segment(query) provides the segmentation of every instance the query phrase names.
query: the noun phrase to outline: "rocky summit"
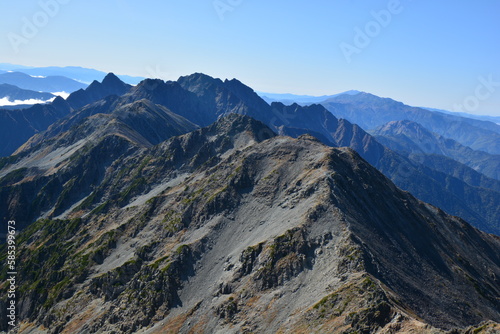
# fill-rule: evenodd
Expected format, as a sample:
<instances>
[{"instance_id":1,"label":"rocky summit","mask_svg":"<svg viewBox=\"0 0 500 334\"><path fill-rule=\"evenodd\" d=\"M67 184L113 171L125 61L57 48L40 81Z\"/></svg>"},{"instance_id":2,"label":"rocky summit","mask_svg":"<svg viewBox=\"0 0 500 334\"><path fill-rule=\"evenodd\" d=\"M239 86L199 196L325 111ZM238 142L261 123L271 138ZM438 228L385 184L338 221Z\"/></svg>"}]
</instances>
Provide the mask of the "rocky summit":
<instances>
[{"instance_id":1,"label":"rocky summit","mask_svg":"<svg viewBox=\"0 0 500 334\"><path fill-rule=\"evenodd\" d=\"M35 171L43 167L40 162L3 181L12 186L26 184L33 186L51 180L50 185L72 190L44 200L46 205L64 208L26 227L18 237L19 276L18 305L21 333L499 333L500 326L500 238L477 230L462 219L449 215L401 190L350 148L334 148L307 134L294 138L277 135L264 124L247 116L231 114L204 128L187 130L193 125L181 118L173 118L166 109L141 101L130 107L175 123L166 140L156 143L135 132L125 132L128 112L110 114L117 126L94 137L92 145L69 158L46 164L43 179L31 184ZM64 133L56 139L72 145L92 131L93 120L88 125L82 124L74 136ZM80 172L93 169L90 157L98 158L103 167L90 176ZM174 132L182 125L189 133L178 135ZM2 312L0 330L6 330L6 320ZM7 268L1 268L1 282L5 282ZM112 158L99 152L117 152ZM19 163L32 156L28 150ZM0 299L1 308L6 309L5 299ZM84 178L91 181L76 186Z\"/></svg>"}]
</instances>

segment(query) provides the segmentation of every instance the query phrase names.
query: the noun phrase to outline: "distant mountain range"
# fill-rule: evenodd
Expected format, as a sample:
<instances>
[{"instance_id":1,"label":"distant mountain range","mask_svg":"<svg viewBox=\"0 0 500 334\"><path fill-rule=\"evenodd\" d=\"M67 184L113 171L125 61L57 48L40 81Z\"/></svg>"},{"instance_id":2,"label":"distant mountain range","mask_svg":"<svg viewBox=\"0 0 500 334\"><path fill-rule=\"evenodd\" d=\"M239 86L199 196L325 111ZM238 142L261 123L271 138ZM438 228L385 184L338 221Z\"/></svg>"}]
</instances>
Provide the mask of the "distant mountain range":
<instances>
[{"instance_id":1,"label":"distant mountain range","mask_svg":"<svg viewBox=\"0 0 500 334\"><path fill-rule=\"evenodd\" d=\"M8 84L16 86L19 88L29 90L45 92L65 92L69 93L87 87L87 85L66 77L60 76L38 77L34 77L24 73L18 72L9 72L0 74L0 84Z\"/></svg>"},{"instance_id":2,"label":"distant mountain range","mask_svg":"<svg viewBox=\"0 0 500 334\"><path fill-rule=\"evenodd\" d=\"M404 152L414 155L439 155L451 158L485 175L495 179L500 180L500 155L489 154L482 151L476 151L451 139L447 139L437 134L431 132L417 122L406 121L392 121L370 132L381 143L395 151L400 152Z\"/></svg>"},{"instance_id":3,"label":"distant mountain range","mask_svg":"<svg viewBox=\"0 0 500 334\"><path fill-rule=\"evenodd\" d=\"M57 96L50 93L47 93L29 90L22 89L16 86L11 85L7 84L0 84L0 100L4 99L9 102L21 101L32 100L37 100L42 102L40 103L46 102L50 100L55 98Z\"/></svg>"},{"instance_id":4,"label":"distant mountain range","mask_svg":"<svg viewBox=\"0 0 500 334\"><path fill-rule=\"evenodd\" d=\"M467 118L478 119L480 120L493 122L499 125L500 125L500 116L479 115L461 112L447 111L447 110L432 108L423 108L431 111L435 111L447 114L464 117Z\"/></svg>"},{"instance_id":5,"label":"distant mountain range","mask_svg":"<svg viewBox=\"0 0 500 334\"><path fill-rule=\"evenodd\" d=\"M314 96L306 95L284 94L267 93L261 92L256 92L263 99L270 104L273 102L280 102L286 105L290 105L296 103L300 105L318 104L322 102L340 95L346 94L349 95L354 95L360 93L360 91L355 90L352 90L333 95Z\"/></svg>"},{"instance_id":6,"label":"distant mountain range","mask_svg":"<svg viewBox=\"0 0 500 334\"><path fill-rule=\"evenodd\" d=\"M286 105L290 105L294 103L301 105L320 104L330 99L343 95L356 95L363 92L356 90L352 90L332 95L314 96L309 95L285 94L280 94L261 92L256 93L269 103L276 102L280 102ZM446 114L468 118L492 122L496 123L500 125L500 116L479 115L461 112L457 112L434 108L424 107L419 107L419 108Z\"/></svg>"},{"instance_id":7,"label":"distant mountain range","mask_svg":"<svg viewBox=\"0 0 500 334\"><path fill-rule=\"evenodd\" d=\"M321 103L337 117L345 118L367 130L371 130L392 121L409 120L420 124L430 131L447 138L452 139L465 146L492 154L500 154L500 125L491 122L468 118L432 111L425 109L408 106L388 98L381 98L366 92L354 95L341 95L328 100Z\"/></svg>"},{"instance_id":8,"label":"distant mountain range","mask_svg":"<svg viewBox=\"0 0 500 334\"><path fill-rule=\"evenodd\" d=\"M89 84L94 81L102 81L107 73L93 69L74 66L60 67L55 66L45 67L29 67L11 64L0 63L0 74L3 69L4 72L8 71L21 72L33 76L63 76L80 82L85 84ZM117 75L120 79L129 84L137 84L146 78L123 75Z\"/></svg>"}]
</instances>

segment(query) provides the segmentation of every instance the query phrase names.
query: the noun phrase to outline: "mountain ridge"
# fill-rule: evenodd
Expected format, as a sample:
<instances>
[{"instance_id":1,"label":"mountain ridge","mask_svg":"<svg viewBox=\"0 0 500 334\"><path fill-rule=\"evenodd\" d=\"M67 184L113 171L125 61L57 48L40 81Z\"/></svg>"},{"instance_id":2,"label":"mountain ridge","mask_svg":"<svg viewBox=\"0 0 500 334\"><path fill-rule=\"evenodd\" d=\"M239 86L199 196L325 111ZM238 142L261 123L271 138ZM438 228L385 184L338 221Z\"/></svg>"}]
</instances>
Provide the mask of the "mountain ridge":
<instances>
[{"instance_id":1,"label":"mountain ridge","mask_svg":"<svg viewBox=\"0 0 500 334\"><path fill-rule=\"evenodd\" d=\"M286 106L280 103L267 104L249 87L236 80L220 80L198 73L191 76L181 78L178 82L167 82L149 79L132 88L122 96L111 96L82 108L79 112L74 112L52 125L50 130L34 137L26 145L31 146L35 142L59 135L78 123L82 118L97 113L107 113L121 105L127 104L143 99L149 100L154 104L160 105L200 126L207 126L221 117L232 112L249 115L267 124L272 130L279 134L297 136L309 133L317 135L323 142L333 146L349 146L355 149L373 165L390 177L403 189L410 191L418 197L434 204L456 215L466 218L469 222L482 229L494 233L499 233L497 204L500 199L495 192L469 184L461 179L462 174L450 175L413 161L386 148L358 126L345 120L339 120L321 105L314 105L303 107L298 105Z\"/></svg>"},{"instance_id":2,"label":"mountain ridge","mask_svg":"<svg viewBox=\"0 0 500 334\"><path fill-rule=\"evenodd\" d=\"M500 238L484 233L399 189L351 148L332 148L307 135L295 139L276 135L263 123L243 115L231 114L204 128L170 139L150 148L127 151L102 172L100 184L84 202L60 220L40 220L19 235L20 270L27 274L21 276L19 302L24 328L44 332L107 331L160 333L197 331L201 332L232 331L276 332L301 329L305 332L361 332L419 330L423 333L443 333L454 328L498 328L499 314ZM28 287L42 290L35 294Z\"/></svg>"}]
</instances>

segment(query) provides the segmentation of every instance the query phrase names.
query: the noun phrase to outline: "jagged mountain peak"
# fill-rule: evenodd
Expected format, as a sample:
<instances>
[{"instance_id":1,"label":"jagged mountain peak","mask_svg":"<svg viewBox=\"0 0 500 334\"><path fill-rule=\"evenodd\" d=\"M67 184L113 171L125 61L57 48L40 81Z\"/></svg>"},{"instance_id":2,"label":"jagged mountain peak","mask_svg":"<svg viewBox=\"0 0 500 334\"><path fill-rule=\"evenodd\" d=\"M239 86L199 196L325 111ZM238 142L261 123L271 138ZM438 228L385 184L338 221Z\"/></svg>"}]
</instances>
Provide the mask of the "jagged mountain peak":
<instances>
[{"instance_id":1,"label":"jagged mountain peak","mask_svg":"<svg viewBox=\"0 0 500 334\"><path fill-rule=\"evenodd\" d=\"M97 80L93 80L89 85L87 88L83 89L80 90L83 91L84 91L88 89L89 88L94 89L98 89L96 88L101 87L101 82L100 82Z\"/></svg>"},{"instance_id":2,"label":"jagged mountain peak","mask_svg":"<svg viewBox=\"0 0 500 334\"><path fill-rule=\"evenodd\" d=\"M102 82L102 84L106 86L121 85L125 84L122 80L117 77L114 73L110 72L104 78Z\"/></svg>"},{"instance_id":3,"label":"jagged mountain peak","mask_svg":"<svg viewBox=\"0 0 500 334\"><path fill-rule=\"evenodd\" d=\"M163 143L159 146L162 152L175 151L178 144L182 147L184 160L190 157L193 159L189 164L199 165L207 162L211 160L216 161L220 159L220 155L226 155L230 152L242 150L260 142L267 140L276 136L274 132L263 123L245 115L231 113L220 117L216 122L208 126L186 134L182 136L173 138ZM163 153L155 153L155 155Z\"/></svg>"},{"instance_id":4,"label":"jagged mountain peak","mask_svg":"<svg viewBox=\"0 0 500 334\"><path fill-rule=\"evenodd\" d=\"M52 102L53 105L56 106L60 104L61 104L65 103L65 99L64 98L60 96L56 96L54 100Z\"/></svg>"},{"instance_id":5,"label":"jagged mountain peak","mask_svg":"<svg viewBox=\"0 0 500 334\"><path fill-rule=\"evenodd\" d=\"M182 86L187 85L201 85L214 84L218 85L223 83L222 79L217 78L213 78L213 77L203 73L197 72L190 75L184 76L182 76L176 81L179 82Z\"/></svg>"},{"instance_id":6,"label":"jagged mountain peak","mask_svg":"<svg viewBox=\"0 0 500 334\"><path fill-rule=\"evenodd\" d=\"M188 76L179 78L178 82L185 89L196 94L198 97L216 97L221 103L238 104L244 103L248 107L253 108L253 113L267 111L269 107L267 103L259 97L252 88L235 79L230 80L226 79L223 81L218 78L213 78L207 75L199 73ZM247 113L247 111L240 110L240 113ZM237 101L235 98L239 99L241 101Z\"/></svg>"},{"instance_id":7,"label":"jagged mountain peak","mask_svg":"<svg viewBox=\"0 0 500 334\"><path fill-rule=\"evenodd\" d=\"M183 88L199 96L201 96L212 90L217 90L221 88L224 84L222 80L218 78L214 78L208 75L201 73L195 73L190 75L180 77L177 81Z\"/></svg>"},{"instance_id":8,"label":"jagged mountain peak","mask_svg":"<svg viewBox=\"0 0 500 334\"><path fill-rule=\"evenodd\" d=\"M85 91L92 92L95 90L103 91L109 95L113 94L116 95L121 95L125 93L129 89L133 86L127 84L120 79L113 73L109 73L103 78L102 82L94 81L91 84Z\"/></svg>"},{"instance_id":9,"label":"jagged mountain peak","mask_svg":"<svg viewBox=\"0 0 500 334\"><path fill-rule=\"evenodd\" d=\"M274 132L266 125L260 121L256 120L251 117L234 113L232 113L222 117L216 122L211 126L207 128L211 129L214 128L217 132L226 134L231 136L235 134L245 132L249 132L252 136L255 139L259 142L270 138L275 136Z\"/></svg>"},{"instance_id":10,"label":"jagged mountain peak","mask_svg":"<svg viewBox=\"0 0 500 334\"><path fill-rule=\"evenodd\" d=\"M123 82L113 74L109 73L101 82L94 80L85 90L81 89L71 94L67 99L67 101L71 106L75 110L111 95L121 96L130 90L132 86Z\"/></svg>"},{"instance_id":11,"label":"jagged mountain peak","mask_svg":"<svg viewBox=\"0 0 500 334\"><path fill-rule=\"evenodd\" d=\"M186 99L186 92L179 82L175 81L165 81L161 79L145 79L130 90L126 97L129 101L146 98L154 102L168 106L174 99Z\"/></svg>"},{"instance_id":12,"label":"jagged mountain peak","mask_svg":"<svg viewBox=\"0 0 500 334\"><path fill-rule=\"evenodd\" d=\"M139 84L135 86L135 90L136 89L147 87L149 89L151 89L153 87L155 88L159 86L165 85L166 83L164 80L156 78L157 79L152 78L149 78L142 80Z\"/></svg>"},{"instance_id":13,"label":"jagged mountain peak","mask_svg":"<svg viewBox=\"0 0 500 334\"><path fill-rule=\"evenodd\" d=\"M373 132L377 134L382 133L389 135L396 135L405 133L410 132L414 135L421 137L433 137L434 135L422 125L416 122L408 120L399 120L397 121L391 121L386 124L381 126L373 131Z\"/></svg>"},{"instance_id":14,"label":"jagged mountain peak","mask_svg":"<svg viewBox=\"0 0 500 334\"><path fill-rule=\"evenodd\" d=\"M225 79L224 81L224 85L234 93L238 95L241 98L252 99L254 101L259 101L265 102L251 87L246 85L237 79L233 78L234 79Z\"/></svg>"},{"instance_id":15,"label":"jagged mountain peak","mask_svg":"<svg viewBox=\"0 0 500 334\"><path fill-rule=\"evenodd\" d=\"M230 89L235 92L239 92L242 94L256 94L254 90L250 87L246 85L242 82L239 80L235 78L231 79L225 79L224 81L224 85Z\"/></svg>"}]
</instances>

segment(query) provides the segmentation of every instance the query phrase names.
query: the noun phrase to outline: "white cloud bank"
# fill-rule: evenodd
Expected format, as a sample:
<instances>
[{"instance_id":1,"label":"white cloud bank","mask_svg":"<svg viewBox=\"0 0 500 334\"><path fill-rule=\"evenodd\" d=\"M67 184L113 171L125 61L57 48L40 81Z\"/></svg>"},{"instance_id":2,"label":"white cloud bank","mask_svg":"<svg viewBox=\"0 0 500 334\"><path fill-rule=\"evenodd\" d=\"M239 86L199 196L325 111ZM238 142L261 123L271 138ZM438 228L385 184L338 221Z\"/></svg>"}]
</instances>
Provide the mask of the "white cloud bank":
<instances>
[{"instance_id":1,"label":"white cloud bank","mask_svg":"<svg viewBox=\"0 0 500 334\"><path fill-rule=\"evenodd\" d=\"M10 101L8 96L6 97L0 98L0 107L5 106L27 105L39 104L43 104L51 102L55 99L55 97L47 100L34 99L22 100L18 100ZM67 97L71 94L63 91L61 92L52 92L51 94L62 97L62 98L67 99Z\"/></svg>"},{"instance_id":2,"label":"white cloud bank","mask_svg":"<svg viewBox=\"0 0 500 334\"><path fill-rule=\"evenodd\" d=\"M67 99L70 94L71 93L68 93L63 91L61 92L51 92L51 94L62 97L63 99Z\"/></svg>"},{"instance_id":3,"label":"white cloud bank","mask_svg":"<svg viewBox=\"0 0 500 334\"><path fill-rule=\"evenodd\" d=\"M11 101L7 98L9 97L5 97L0 99L0 107L3 106L8 106L23 105L42 104L53 101L55 99L45 100L32 99L24 100L17 100Z\"/></svg>"}]
</instances>

